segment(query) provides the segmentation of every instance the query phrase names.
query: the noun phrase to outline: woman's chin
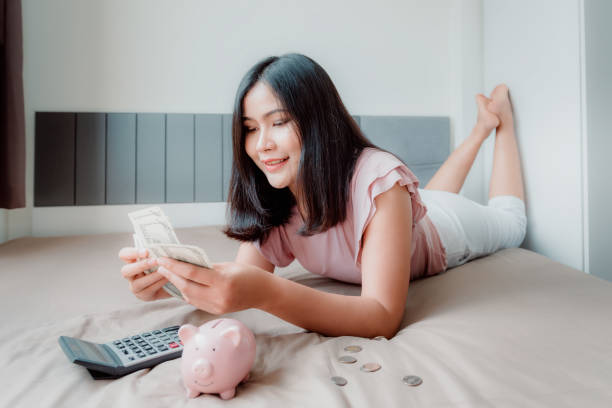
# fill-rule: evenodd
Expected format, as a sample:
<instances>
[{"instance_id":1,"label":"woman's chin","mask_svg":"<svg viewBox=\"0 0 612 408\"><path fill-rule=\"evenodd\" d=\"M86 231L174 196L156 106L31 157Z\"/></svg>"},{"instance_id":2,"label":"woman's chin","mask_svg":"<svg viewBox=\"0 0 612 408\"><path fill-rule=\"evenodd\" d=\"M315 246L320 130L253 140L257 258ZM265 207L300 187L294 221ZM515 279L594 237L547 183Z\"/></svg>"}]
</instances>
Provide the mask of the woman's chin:
<instances>
[{"instance_id":1,"label":"woman's chin","mask_svg":"<svg viewBox=\"0 0 612 408\"><path fill-rule=\"evenodd\" d=\"M283 189L288 186L284 183L270 183L271 186L276 189Z\"/></svg>"},{"instance_id":2,"label":"woman's chin","mask_svg":"<svg viewBox=\"0 0 612 408\"><path fill-rule=\"evenodd\" d=\"M268 181L271 186L276 189L282 189L288 186L288 184L282 180L276 180L272 178L268 177Z\"/></svg>"}]
</instances>

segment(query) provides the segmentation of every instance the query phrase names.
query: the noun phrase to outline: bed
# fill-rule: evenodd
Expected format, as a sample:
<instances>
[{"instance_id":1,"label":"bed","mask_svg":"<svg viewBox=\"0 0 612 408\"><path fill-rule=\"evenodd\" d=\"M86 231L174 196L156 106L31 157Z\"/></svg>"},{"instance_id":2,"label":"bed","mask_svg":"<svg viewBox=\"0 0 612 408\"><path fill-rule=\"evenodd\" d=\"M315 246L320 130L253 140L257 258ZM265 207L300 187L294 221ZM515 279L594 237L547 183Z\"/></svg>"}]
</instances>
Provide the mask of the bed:
<instances>
[{"instance_id":1,"label":"bed","mask_svg":"<svg viewBox=\"0 0 612 408\"><path fill-rule=\"evenodd\" d=\"M228 315L245 323L256 334L257 354L249 382L239 386L235 399L224 401L212 394L187 400L179 372L180 358L113 380L94 380L85 368L69 363L58 344L58 336L67 335L101 343L151 329L186 323L201 324L216 317L173 298L155 302L142 302L133 297L119 271L122 264L116 255L120 247L131 245L131 233L97 235L16 239L0 245L2 282L0 299L4 313L0 336L3 391L0 395L0 407L43 407L102 406L124 407L239 406L314 406L519 407L542 406L569 407L603 407L612 404L612 284L522 248L506 249L429 278L411 282L403 323L396 336L387 341L353 337L327 337L301 329L264 312L252 309ZM219 226L176 229L180 240L204 247L214 261L232 258L239 244L224 237ZM357 296L361 288L308 273L297 262L275 273L319 289ZM346 345L361 345L356 364L341 364L337 360ZM364 362L376 362L383 367L375 372L363 372L358 367ZM419 375L423 384L411 387L401 380L408 375ZM348 384L339 387L329 379L333 376L344 376Z\"/></svg>"},{"instance_id":2,"label":"bed","mask_svg":"<svg viewBox=\"0 0 612 408\"><path fill-rule=\"evenodd\" d=\"M410 283L403 322L396 337L381 340L353 337L327 337L301 329L264 312L252 309L228 315L245 323L256 335L257 353L249 382L239 386L235 399L224 401L214 394L186 399L177 359L113 380L94 380L85 368L70 363L57 343L60 335L101 343L150 330L187 323L198 325L218 317L198 310L176 298L145 303L133 297L120 273L119 248L132 245L131 233L108 234L16 239L0 245L0 303L4 314L0 334L0 383L4 388L0 396L0 407L180 407L184 406L313 407L542 407L610 407L612 398L612 284L522 248L506 249L429 278ZM164 153L166 139L188 152L199 152L198 160L216 166L207 170L207 177L182 186L187 192L212 191L216 194L195 199L219 201L227 187L228 160L218 159L229 151L228 115L39 113L36 120L36 171L35 202L36 206L108 205L139 197L180 202L182 192L159 194L172 179L155 177L142 166L147 157L169 156L167 174L183 174L181 152ZM403 158L424 186L449 154L449 117L383 117L361 116L355 118L372 141ZM177 228L179 241L204 248L213 261L232 260L239 244L223 236L220 226ZM317 289L358 296L361 287L310 274L296 262L275 273ZM182 131L207 138L219 151L204 152L194 148L194 138L182 138ZM362 347L355 364L341 364L338 359L349 345ZM76 158L77 163L67 161L63 174L49 157ZM132 174L136 171L138 190L127 179L107 176L111 174ZM359 366L370 361L382 367L376 372L362 372ZM413 375L423 380L417 387L403 382L404 377ZM340 387L330 380L337 376L346 378L347 384ZM99 144L81 144L79 140L98 140ZM134 143L146 136L148 143ZM137 145L151 149L141 152Z\"/></svg>"}]
</instances>

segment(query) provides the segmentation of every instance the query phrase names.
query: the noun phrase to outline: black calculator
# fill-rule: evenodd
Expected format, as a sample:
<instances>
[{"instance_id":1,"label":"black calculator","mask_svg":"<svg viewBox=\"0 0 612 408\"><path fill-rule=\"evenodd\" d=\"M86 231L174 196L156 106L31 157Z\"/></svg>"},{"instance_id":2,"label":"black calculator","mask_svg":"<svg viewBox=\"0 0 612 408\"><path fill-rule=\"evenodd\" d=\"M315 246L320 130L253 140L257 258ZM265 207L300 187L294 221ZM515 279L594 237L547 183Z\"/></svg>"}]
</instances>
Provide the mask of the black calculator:
<instances>
[{"instance_id":1,"label":"black calculator","mask_svg":"<svg viewBox=\"0 0 612 408\"><path fill-rule=\"evenodd\" d=\"M165 361L181 357L183 345L178 336L179 326L172 326L161 329L149 331L136 335L119 339L103 344L90 342L67 336L60 336L58 340L63 351L71 362L86 367L94 379L114 379L144 368L149 368Z\"/></svg>"}]
</instances>

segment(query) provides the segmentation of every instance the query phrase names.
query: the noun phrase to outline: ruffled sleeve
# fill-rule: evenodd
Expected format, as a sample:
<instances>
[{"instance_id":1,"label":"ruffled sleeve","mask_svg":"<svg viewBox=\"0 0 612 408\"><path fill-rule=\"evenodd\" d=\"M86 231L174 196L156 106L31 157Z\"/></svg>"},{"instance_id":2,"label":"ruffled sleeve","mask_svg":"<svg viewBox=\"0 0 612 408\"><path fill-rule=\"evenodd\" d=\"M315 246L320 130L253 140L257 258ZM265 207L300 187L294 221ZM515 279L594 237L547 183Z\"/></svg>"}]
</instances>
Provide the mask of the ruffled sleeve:
<instances>
[{"instance_id":1,"label":"ruffled sleeve","mask_svg":"<svg viewBox=\"0 0 612 408\"><path fill-rule=\"evenodd\" d=\"M258 250L268 261L276 266L281 267L289 265L295 258L289 246L289 241L286 236L285 238L286 232L282 225L273 229L263 244L255 240L254 245Z\"/></svg>"},{"instance_id":2,"label":"ruffled sleeve","mask_svg":"<svg viewBox=\"0 0 612 408\"><path fill-rule=\"evenodd\" d=\"M427 209L418 191L419 181L409 168L392 154L375 149L368 148L364 150L357 163L351 185L353 214L355 222L354 238L355 246L355 262L360 264L361 242L364 231L376 212L375 198L390 189L397 183L406 187L411 196L413 227L425 216Z\"/></svg>"}]
</instances>

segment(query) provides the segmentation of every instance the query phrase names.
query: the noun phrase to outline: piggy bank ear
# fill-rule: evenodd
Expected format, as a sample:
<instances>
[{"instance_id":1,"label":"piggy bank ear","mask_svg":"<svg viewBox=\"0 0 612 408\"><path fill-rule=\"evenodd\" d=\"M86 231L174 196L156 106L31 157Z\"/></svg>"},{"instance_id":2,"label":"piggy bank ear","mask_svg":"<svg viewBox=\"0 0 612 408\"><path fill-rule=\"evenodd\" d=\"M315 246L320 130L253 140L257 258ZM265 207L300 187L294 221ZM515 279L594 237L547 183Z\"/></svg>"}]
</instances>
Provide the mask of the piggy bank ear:
<instances>
[{"instance_id":1,"label":"piggy bank ear","mask_svg":"<svg viewBox=\"0 0 612 408\"><path fill-rule=\"evenodd\" d=\"M193 325L189 324L185 324L180 327L178 333L180 340L184 343L186 343L197 331L197 327Z\"/></svg>"},{"instance_id":2,"label":"piggy bank ear","mask_svg":"<svg viewBox=\"0 0 612 408\"><path fill-rule=\"evenodd\" d=\"M238 327L230 327L228 328L223 330L220 335L222 337L230 340L234 347L237 347L239 344L241 339L241 335Z\"/></svg>"}]
</instances>

